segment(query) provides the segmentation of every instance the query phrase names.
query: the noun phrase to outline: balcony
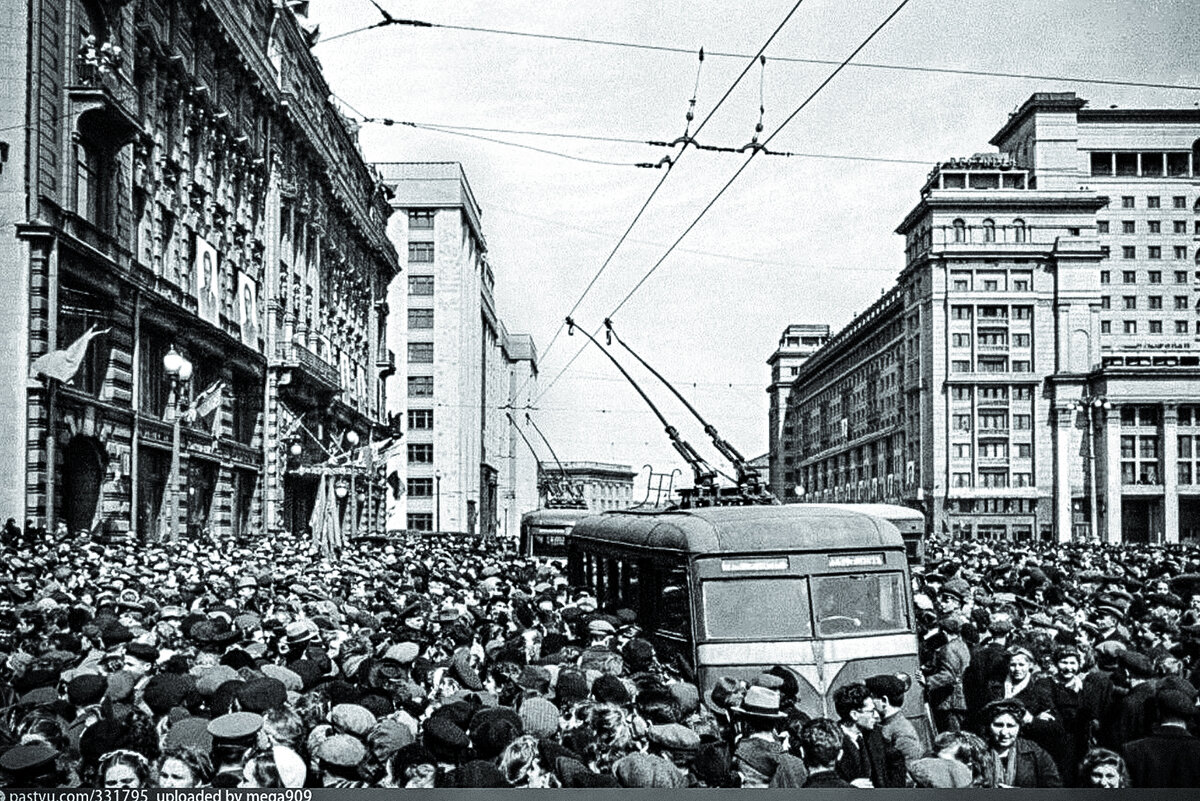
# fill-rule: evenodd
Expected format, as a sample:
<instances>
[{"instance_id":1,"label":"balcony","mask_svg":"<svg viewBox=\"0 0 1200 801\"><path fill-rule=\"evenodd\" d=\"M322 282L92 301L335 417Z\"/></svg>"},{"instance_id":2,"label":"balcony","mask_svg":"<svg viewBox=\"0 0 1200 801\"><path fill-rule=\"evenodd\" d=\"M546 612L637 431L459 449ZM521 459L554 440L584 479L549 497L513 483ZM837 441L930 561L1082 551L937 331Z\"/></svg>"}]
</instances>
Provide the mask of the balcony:
<instances>
[{"instance_id":1,"label":"balcony","mask_svg":"<svg viewBox=\"0 0 1200 801\"><path fill-rule=\"evenodd\" d=\"M376 359L376 366L381 376L386 377L395 373L396 367L396 359L394 351L381 347L377 350Z\"/></svg>"},{"instance_id":2,"label":"balcony","mask_svg":"<svg viewBox=\"0 0 1200 801\"><path fill-rule=\"evenodd\" d=\"M142 130L137 114L137 96L135 88L119 72L119 63L107 58L86 58L81 55L76 67L76 81L66 89L76 130L85 133L98 142L117 148L131 142Z\"/></svg>"},{"instance_id":3,"label":"balcony","mask_svg":"<svg viewBox=\"0 0 1200 801\"><path fill-rule=\"evenodd\" d=\"M279 382L284 385L302 383L308 384L313 391L336 394L341 389L338 371L310 349L297 343L278 343L271 367L289 372L289 379Z\"/></svg>"}]
</instances>

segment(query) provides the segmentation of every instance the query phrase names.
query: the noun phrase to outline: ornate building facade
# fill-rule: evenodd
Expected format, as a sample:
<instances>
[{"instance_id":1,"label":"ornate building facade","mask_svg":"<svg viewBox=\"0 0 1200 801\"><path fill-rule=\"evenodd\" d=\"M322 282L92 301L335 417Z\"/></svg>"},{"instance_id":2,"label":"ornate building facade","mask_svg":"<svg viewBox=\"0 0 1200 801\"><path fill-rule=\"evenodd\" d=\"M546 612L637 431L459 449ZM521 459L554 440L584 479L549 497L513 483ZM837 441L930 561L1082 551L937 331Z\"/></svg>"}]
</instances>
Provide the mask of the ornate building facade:
<instances>
[{"instance_id":1,"label":"ornate building facade","mask_svg":"<svg viewBox=\"0 0 1200 801\"><path fill-rule=\"evenodd\" d=\"M933 529L960 537L1163 542L1200 538L1200 263L1196 260L1200 228L1200 112L1195 109L1091 109L1072 93L1038 93L1020 107L990 142L1000 151L942 162L929 174L917 204L896 230L906 240L906 265L895 286L805 363L793 383L790 409L802 431L802 454L794 477L798 496L811 501L889 501L923 508Z\"/></svg>"},{"instance_id":2,"label":"ornate building facade","mask_svg":"<svg viewBox=\"0 0 1200 801\"><path fill-rule=\"evenodd\" d=\"M399 266L384 231L388 207L382 185L360 156L353 128L328 101L329 90L310 51L312 36L289 8L266 0L137 0L47 0L27 4L23 47L5 49L5 75L20 61L22 102L0 105L0 127L26 126L25 146L15 148L0 183L28 176L27 193L3 186L3 211L16 225L16 240L0 243L20 320L0 335L19 377L20 399L10 393L1 400L8 441L27 443L19 469L6 470L3 501L37 523L158 537L203 531L238 537L307 525L315 467L337 460L357 466L369 463L347 441L369 443L385 434L381 370L388 367L383 340L384 290ZM90 331L95 334L70 381L29 374L32 361L77 342ZM369 506L383 503L377 480L364 474L359 487L371 490L348 519L369 526Z\"/></svg>"}]
</instances>

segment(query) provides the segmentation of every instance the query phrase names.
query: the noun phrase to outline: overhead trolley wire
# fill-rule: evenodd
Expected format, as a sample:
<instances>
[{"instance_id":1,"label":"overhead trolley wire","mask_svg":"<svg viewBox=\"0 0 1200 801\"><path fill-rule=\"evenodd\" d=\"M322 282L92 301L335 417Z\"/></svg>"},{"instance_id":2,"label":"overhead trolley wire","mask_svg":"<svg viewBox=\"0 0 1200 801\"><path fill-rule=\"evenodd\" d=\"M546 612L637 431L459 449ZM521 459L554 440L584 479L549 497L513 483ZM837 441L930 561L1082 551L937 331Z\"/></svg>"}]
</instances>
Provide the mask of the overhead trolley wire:
<instances>
[{"instance_id":1,"label":"overhead trolley wire","mask_svg":"<svg viewBox=\"0 0 1200 801\"><path fill-rule=\"evenodd\" d=\"M746 160L743 164L709 202L659 259L606 317L612 318L643 285L683 240L695 227L744 171L761 149L752 147ZM805 99L762 143L763 147L771 142L842 70L860 52L889 24L911 0L902 0L899 4ZM535 404L542 399L569 368L587 345L581 347L567 364L557 373L550 383L531 403Z\"/></svg>"},{"instance_id":2,"label":"overhead trolley wire","mask_svg":"<svg viewBox=\"0 0 1200 801\"><path fill-rule=\"evenodd\" d=\"M850 66L856 68L1023 80L1056 81L1068 83L1194 91L1200 91L1200 85L1075 76L919 65L858 62ZM425 21L393 18L385 13L386 19L374 24L337 34L320 40L317 45L372 29L391 25L450 30L601 46L669 53L693 53L692 49L676 46L624 41L473 26L435 23ZM772 60L792 63L841 66L839 60L785 56L773 56ZM720 58L751 58L748 54L712 50L708 55Z\"/></svg>"}]
</instances>

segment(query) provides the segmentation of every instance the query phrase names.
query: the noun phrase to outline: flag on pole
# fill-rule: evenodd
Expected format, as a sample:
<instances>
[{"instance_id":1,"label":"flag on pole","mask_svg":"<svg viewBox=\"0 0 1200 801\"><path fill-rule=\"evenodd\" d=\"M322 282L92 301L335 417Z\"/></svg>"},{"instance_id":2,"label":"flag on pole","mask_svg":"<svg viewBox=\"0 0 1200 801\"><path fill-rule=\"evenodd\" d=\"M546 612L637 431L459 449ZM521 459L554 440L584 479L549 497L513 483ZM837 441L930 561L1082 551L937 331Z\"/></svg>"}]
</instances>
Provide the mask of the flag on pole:
<instances>
[{"instance_id":1,"label":"flag on pole","mask_svg":"<svg viewBox=\"0 0 1200 801\"><path fill-rule=\"evenodd\" d=\"M186 414L187 420L191 422L207 416L219 408L223 399L224 381L218 380L205 389L193 402Z\"/></svg>"},{"instance_id":2,"label":"flag on pole","mask_svg":"<svg viewBox=\"0 0 1200 801\"><path fill-rule=\"evenodd\" d=\"M30 367L30 378L42 376L65 383L73 379L79 370L92 338L112 330L108 328L98 330L93 326L79 338L65 349L52 351L36 359Z\"/></svg>"}]
</instances>

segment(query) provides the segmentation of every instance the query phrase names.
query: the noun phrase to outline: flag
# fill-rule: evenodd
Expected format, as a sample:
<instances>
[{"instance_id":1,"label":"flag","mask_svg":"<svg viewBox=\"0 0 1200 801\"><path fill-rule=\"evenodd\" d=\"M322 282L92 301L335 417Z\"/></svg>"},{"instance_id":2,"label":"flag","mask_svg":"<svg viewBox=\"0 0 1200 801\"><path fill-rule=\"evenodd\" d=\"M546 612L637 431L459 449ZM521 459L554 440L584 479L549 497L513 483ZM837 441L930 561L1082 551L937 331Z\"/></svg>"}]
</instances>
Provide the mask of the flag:
<instances>
[{"instance_id":1,"label":"flag","mask_svg":"<svg viewBox=\"0 0 1200 801\"><path fill-rule=\"evenodd\" d=\"M33 362L30 368L30 378L41 376L65 383L73 379L79 370L91 340L95 337L108 332L110 328L97 330L93 325L89 330L64 350L55 350L40 357Z\"/></svg>"},{"instance_id":2,"label":"flag","mask_svg":"<svg viewBox=\"0 0 1200 801\"><path fill-rule=\"evenodd\" d=\"M212 384L196 397L186 414L187 422L193 422L210 414L219 408L223 399L224 381L218 380Z\"/></svg>"}]
</instances>

